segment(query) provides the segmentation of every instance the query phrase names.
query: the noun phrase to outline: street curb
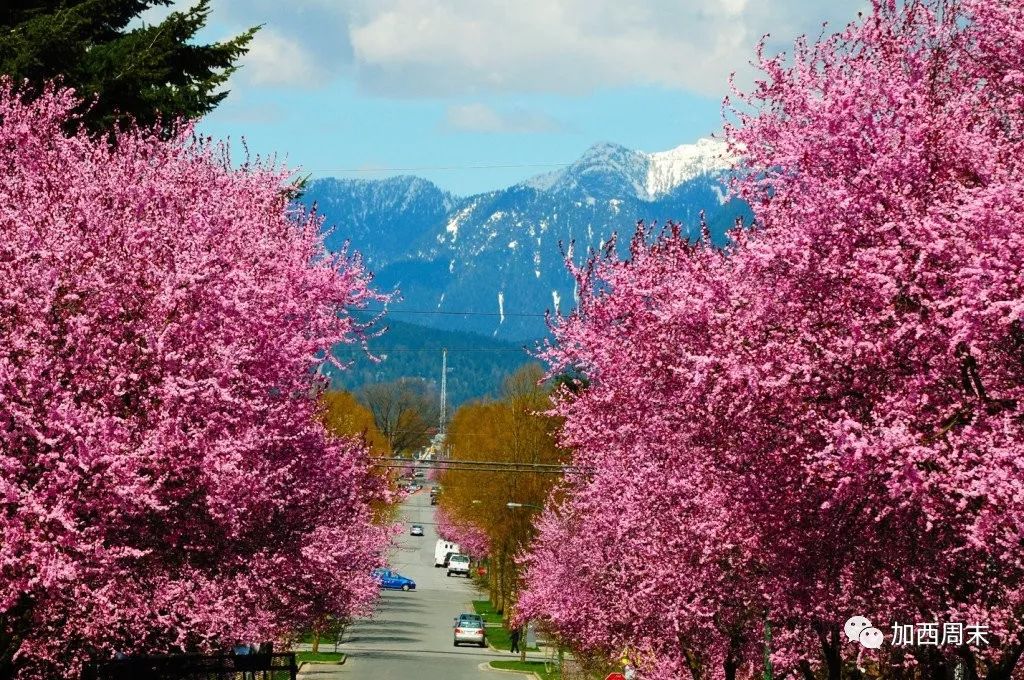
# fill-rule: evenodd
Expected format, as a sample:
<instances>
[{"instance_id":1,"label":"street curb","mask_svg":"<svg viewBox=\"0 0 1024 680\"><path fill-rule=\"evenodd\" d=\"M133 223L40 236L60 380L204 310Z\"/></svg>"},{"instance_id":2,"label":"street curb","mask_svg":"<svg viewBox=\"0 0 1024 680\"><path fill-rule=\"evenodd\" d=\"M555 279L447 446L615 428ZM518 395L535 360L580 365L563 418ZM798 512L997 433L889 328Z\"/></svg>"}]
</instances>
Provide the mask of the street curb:
<instances>
[{"instance_id":1,"label":"street curb","mask_svg":"<svg viewBox=\"0 0 1024 680\"><path fill-rule=\"evenodd\" d=\"M517 674L531 677L537 680L541 680L540 676L531 671L520 671L516 670L495 668L490 666L490 662L482 662L478 667L480 670L492 672Z\"/></svg>"},{"instance_id":2,"label":"street curb","mask_svg":"<svg viewBox=\"0 0 1024 680\"><path fill-rule=\"evenodd\" d=\"M314 666L336 665L340 666L346 663L348 655L344 654L339 662L327 661L304 661L298 665L297 673L301 673L306 666Z\"/></svg>"},{"instance_id":3,"label":"street curb","mask_svg":"<svg viewBox=\"0 0 1024 680\"><path fill-rule=\"evenodd\" d=\"M509 650L505 649L498 648L494 646L488 641L487 644L487 648L492 651L502 653L511 653ZM528 649L527 652L528 654L533 653L538 653L544 651L539 648L537 649ZM529 655L526 660L530 660ZM516 654L518 658L518 651Z\"/></svg>"}]
</instances>

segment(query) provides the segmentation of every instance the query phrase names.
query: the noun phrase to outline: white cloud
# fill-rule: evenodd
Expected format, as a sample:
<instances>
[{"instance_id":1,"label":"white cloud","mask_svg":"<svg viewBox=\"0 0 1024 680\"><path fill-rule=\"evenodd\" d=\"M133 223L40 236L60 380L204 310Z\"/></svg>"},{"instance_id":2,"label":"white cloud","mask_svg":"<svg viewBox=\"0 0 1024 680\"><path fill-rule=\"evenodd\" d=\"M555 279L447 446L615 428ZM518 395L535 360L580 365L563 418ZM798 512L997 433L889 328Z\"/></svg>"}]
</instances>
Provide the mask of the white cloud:
<instances>
[{"instance_id":1,"label":"white cloud","mask_svg":"<svg viewBox=\"0 0 1024 680\"><path fill-rule=\"evenodd\" d=\"M137 17L130 22L128 27L132 29L145 25L157 25L173 12L185 12L196 4L196 0L174 0L169 6L159 5L155 5L146 9Z\"/></svg>"},{"instance_id":2,"label":"white cloud","mask_svg":"<svg viewBox=\"0 0 1024 680\"><path fill-rule=\"evenodd\" d=\"M285 35L300 36L324 71L349 74L365 90L387 96L410 97L543 92L574 94L610 87L646 85L689 90L716 96L726 94L728 73L746 70L756 43L764 33L771 33L776 46L788 46L801 33L817 36L826 20L837 30L867 5L866 0L758 0L518 0L513 3L502 0L293 0L288 3L266 0L223 0L221 7L240 22L264 23Z\"/></svg>"},{"instance_id":3,"label":"white cloud","mask_svg":"<svg viewBox=\"0 0 1024 680\"><path fill-rule=\"evenodd\" d=\"M493 133L540 133L561 131L563 127L559 122L543 114L517 109L504 113L499 112L489 106L479 103L451 106L446 109L442 127L451 131Z\"/></svg>"},{"instance_id":4,"label":"white cloud","mask_svg":"<svg viewBox=\"0 0 1024 680\"><path fill-rule=\"evenodd\" d=\"M310 87L322 86L325 77L322 69L317 65L315 57L296 41L278 33L268 26L264 26L254 37L248 53L241 60L243 74L248 81L256 85Z\"/></svg>"}]
</instances>

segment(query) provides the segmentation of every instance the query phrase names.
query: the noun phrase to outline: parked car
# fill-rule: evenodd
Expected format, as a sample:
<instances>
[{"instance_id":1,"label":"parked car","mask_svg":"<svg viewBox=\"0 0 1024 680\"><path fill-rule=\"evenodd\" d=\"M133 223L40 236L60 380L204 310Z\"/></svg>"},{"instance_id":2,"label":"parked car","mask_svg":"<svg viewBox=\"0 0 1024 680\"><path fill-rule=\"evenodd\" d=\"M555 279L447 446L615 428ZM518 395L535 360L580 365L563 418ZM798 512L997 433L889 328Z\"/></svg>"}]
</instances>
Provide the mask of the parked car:
<instances>
[{"instance_id":1,"label":"parked car","mask_svg":"<svg viewBox=\"0 0 1024 680\"><path fill-rule=\"evenodd\" d=\"M447 576L458 575L463 575L468 578L471 576L470 571L470 560L469 556L461 554L454 554L449 557L447 565Z\"/></svg>"},{"instance_id":2,"label":"parked car","mask_svg":"<svg viewBox=\"0 0 1024 680\"><path fill-rule=\"evenodd\" d=\"M465 642L478 644L481 647L486 647L486 636L484 622L480 615L464 613L455 618L455 622L453 640L453 646L457 646L461 643Z\"/></svg>"},{"instance_id":3,"label":"parked car","mask_svg":"<svg viewBox=\"0 0 1024 680\"><path fill-rule=\"evenodd\" d=\"M424 536L424 531L422 526L417 524L413 524L410 529L410 535L415 536Z\"/></svg>"},{"instance_id":4,"label":"parked car","mask_svg":"<svg viewBox=\"0 0 1024 680\"><path fill-rule=\"evenodd\" d=\"M430 500L430 504L433 505L437 505L439 501L438 497L436 494L431 496Z\"/></svg>"},{"instance_id":5,"label":"parked car","mask_svg":"<svg viewBox=\"0 0 1024 680\"><path fill-rule=\"evenodd\" d=\"M416 585L414 581L395 572L388 569L380 568L373 571L373 576L379 583L381 588L407 591L416 589Z\"/></svg>"}]
</instances>

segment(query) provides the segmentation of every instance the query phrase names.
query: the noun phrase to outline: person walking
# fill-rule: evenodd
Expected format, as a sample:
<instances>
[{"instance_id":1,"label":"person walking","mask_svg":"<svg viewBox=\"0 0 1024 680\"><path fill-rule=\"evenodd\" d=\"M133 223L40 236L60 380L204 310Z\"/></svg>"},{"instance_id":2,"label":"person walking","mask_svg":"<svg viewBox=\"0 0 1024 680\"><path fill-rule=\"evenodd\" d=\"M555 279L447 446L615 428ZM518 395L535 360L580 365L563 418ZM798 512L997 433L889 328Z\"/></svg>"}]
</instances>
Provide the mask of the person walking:
<instances>
[{"instance_id":1,"label":"person walking","mask_svg":"<svg viewBox=\"0 0 1024 680\"><path fill-rule=\"evenodd\" d=\"M520 651L519 644L521 636L521 631L518 626L513 628L510 632L510 653L519 653Z\"/></svg>"}]
</instances>

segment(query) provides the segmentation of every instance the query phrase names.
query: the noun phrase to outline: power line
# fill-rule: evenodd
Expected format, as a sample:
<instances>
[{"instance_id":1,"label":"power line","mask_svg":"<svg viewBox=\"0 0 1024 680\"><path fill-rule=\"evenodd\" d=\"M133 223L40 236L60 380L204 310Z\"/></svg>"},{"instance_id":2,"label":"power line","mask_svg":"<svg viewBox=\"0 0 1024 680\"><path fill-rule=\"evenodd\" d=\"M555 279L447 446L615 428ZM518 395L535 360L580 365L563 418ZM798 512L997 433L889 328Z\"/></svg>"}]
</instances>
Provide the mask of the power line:
<instances>
[{"instance_id":1,"label":"power line","mask_svg":"<svg viewBox=\"0 0 1024 680\"><path fill-rule=\"evenodd\" d=\"M539 463L508 461L494 461L467 459L432 459L416 461L414 467L444 470L456 465L484 468L497 467L519 467L540 470L563 471L569 466L559 463ZM373 456L369 459L373 465L381 467L409 467L413 461L406 459L399 459L382 456Z\"/></svg>"},{"instance_id":2,"label":"power line","mask_svg":"<svg viewBox=\"0 0 1024 680\"><path fill-rule=\"evenodd\" d=\"M440 470L459 470L489 472L527 472L557 474L580 471L581 469L569 465L559 464L514 462L510 461L490 461L441 459L441 460L419 461L418 467L425 467ZM371 465L376 467L393 468L404 468L409 467L409 461L385 457L370 457Z\"/></svg>"},{"instance_id":3,"label":"power line","mask_svg":"<svg viewBox=\"0 0 1024 680\"><path fill-rule=\"evenodd\" d=\"M529 168L550 168L569 167L576 162L543 162L521 163L504 163L490 162L489 163L410 166L330 168L320 169L302 169L303 172L315 174L344 173L364 173L369 174L391 172L445 171L476 169L506 169ZM684 158L663 158L658 160L658 164L693 164L692 159Z\"/></svg>"},{"instance_id":4,"label":"power line","mask_svg":"<svg viewBox=\"0 0 1024 680\"><path fill-rule=\"evenodd\" d=\"M391 172L438 171L476 169L508 169L542 167L568 167L573 163L520 163L510 164L488 163L487 164L465 165L423 166L391 167L336 168L332 169L313 169L304 171L315 174L340 173L368 173Z\"/></svg>"},{"instance_id":5,"label":"power line","mask_svg":"<svg viewBox=\"0 0 1024 680\"><path fill-rule=\"evenodd\" d=\"M505 312L452 311L442 310L418 310L396 309L360 309L354 311L361 312L392 314L446 315L460 316L517 317L522 317L545 318L547 315L543 313Z\"/></svg>"},{"instance_id":6,"label":"power line","mask_svg":"<svg viewBox=\"0 0 1024 680\"><path fill-rule=\"evenodd\" d=\"M444 348L440 347L432 348L388 348L370 347L371 352L379 354L383 354L397 352L440 352L445 349L450 352L529 352L525 347L519 348L487 348L483 347L473 348ZM345 346L333 348L335 351L340 349L352 351L364 351L362 347Z\"/></svg>"},{"instance_id":7,"label":"power line","mask_svg":"<svg viewBox=\"0 0 1024 680\"><path fill-rule=\"evenodd\" d=\"M449 431L446 436L453 438L467 436L486 436L495 437L496 433L485 433L463 432L459 432L454 434ZM414 430L393 430L391 431L397 433L410 434L424 433L428 431ZM408 459L414 462L412 459Z\"/></svg>"}]
</instances>

